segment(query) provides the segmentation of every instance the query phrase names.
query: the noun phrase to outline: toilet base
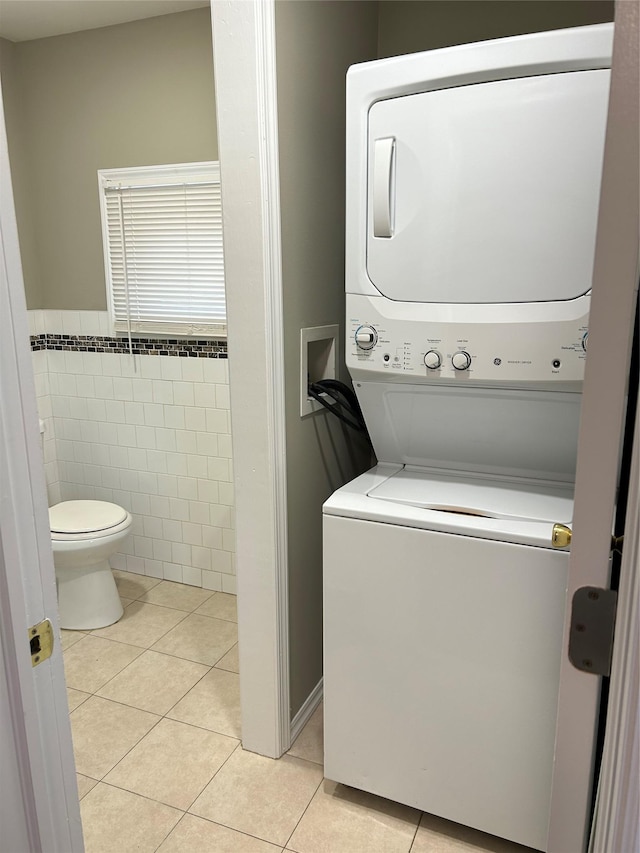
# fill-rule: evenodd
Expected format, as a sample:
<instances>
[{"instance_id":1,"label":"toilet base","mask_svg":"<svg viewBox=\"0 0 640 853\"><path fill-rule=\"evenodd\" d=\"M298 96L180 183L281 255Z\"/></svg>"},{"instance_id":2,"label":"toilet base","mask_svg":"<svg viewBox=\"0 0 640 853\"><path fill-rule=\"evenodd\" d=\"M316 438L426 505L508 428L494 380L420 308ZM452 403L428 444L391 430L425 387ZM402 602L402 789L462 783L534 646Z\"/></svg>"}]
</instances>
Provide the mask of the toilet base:
<instances>
[{"instance_id":1,"label":"toilet base","mask_svg":"<svg viewBox=\"0 0 640 853\"><path fill-rule=\"evenodd\" d=\"M105 560L82 568L68 568L56 566L56 575L58 591L59 627L71 630L90 630L105 627L118 621L122 616L124 611L109 562Z\"/></svg>"}]
</instances>

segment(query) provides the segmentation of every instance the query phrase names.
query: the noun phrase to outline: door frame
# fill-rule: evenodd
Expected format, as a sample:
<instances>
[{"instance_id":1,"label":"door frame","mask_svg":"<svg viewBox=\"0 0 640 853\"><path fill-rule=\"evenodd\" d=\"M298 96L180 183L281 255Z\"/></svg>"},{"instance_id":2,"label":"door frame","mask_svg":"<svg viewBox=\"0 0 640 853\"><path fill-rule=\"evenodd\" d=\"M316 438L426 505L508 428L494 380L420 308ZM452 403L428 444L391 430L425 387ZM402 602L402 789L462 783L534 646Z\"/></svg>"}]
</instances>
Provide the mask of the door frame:
<instances>
[{"instance_id":1,"label":"door frame","mask_svg":"<svg viewBox=\"0 0 640 853\"><path fill-rule=\"evenodd\" d=\"M597 232L589 331L589 356L586 363L578 447L573 528L566 599L565 617L548 845L549 853L585 850L591 825L591 805L602 678L576 669L568 658L572 600L576 589L587 586L608 588L611 542L619 476L620 452L625 424L626 402L638 287L639 241L638 189L638 0L618 0L616 6L610 95ZM624 808L624 800L614 801L600 786L601 799L612 809ZM619 613L627 604L619 600Z\"/></svg>"},{"instance_id":2,"label":"door frame","mask_svg":"<svg viewBox=\"0 0 640 853\"><path fill-rule=\"evenodd\" d=\"M290 747L288 568L287 541L286 435L284 388L284 340L280 219L278 127L274 0L215 0L211 4L219 155L221 168L229 340L229 357L235 493L242 738L243 748L271 757L278 758Z\"/></svg>"}]
</instances>

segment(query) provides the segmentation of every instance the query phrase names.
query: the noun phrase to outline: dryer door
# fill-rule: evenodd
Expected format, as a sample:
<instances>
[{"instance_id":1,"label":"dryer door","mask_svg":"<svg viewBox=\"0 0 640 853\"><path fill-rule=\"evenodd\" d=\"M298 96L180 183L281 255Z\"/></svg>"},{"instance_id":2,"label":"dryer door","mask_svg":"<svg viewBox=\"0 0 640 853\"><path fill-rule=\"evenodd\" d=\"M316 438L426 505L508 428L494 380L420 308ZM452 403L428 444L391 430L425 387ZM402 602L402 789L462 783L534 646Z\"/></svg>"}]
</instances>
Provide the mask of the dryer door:
<instances>
[{"instance_id":1,"label":"dryer door","mask_svg":"<svg viewBox=\"0 0 640 853\"><path fill-rule=\"evenodd\" d=\"M399 301L453 303L499 303L567 300L585 293L591 284L609 85L609 70L594 70L484 83L384 100L373 104L369 112L368 177L367 270L371 281L384 296Z\"/></svg>"}]
</instances>

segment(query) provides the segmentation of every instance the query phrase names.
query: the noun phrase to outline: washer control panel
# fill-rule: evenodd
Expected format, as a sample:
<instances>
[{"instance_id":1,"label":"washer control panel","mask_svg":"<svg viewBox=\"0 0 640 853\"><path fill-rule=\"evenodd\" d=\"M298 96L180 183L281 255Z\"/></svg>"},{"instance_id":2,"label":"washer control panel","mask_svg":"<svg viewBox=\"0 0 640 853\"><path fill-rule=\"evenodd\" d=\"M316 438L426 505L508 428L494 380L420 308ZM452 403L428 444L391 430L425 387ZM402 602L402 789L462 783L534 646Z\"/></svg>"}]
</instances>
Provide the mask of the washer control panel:
<instances>
[{"instance_id":1,"label":"washer control panel","mask_svg":"<svg viewBox=\"0 0 640 853\"><path fill-rule=\"evenodd\" d=\"M537 383L544 386L579 382L583 379L587 348L588 330L586 317L547 323L434 323L381 318L372 311L368 316L348 317L348 335L346 353L347 365L354 376L374 378L373 373L400 381L423 381L447 384L461 381L496 384Z\"/></svg>"}]
</instances>

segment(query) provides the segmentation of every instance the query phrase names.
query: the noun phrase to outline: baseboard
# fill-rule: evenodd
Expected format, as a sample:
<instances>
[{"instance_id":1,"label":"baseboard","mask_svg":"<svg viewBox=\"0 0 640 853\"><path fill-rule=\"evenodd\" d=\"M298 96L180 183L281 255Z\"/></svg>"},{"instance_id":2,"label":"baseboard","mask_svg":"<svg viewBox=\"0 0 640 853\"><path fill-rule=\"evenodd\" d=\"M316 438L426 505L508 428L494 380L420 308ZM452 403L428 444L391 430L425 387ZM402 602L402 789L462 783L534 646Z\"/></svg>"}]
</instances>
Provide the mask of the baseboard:
<instances>
[{"instance_id":1,"label":"baseboard","mask_svg":"<svg viewBox=\"0 0 640 853\"><path fill-rule=\"evenodd\" d=\"M291 723L290 743L293 744L302 729L322 700L323 696L323 680L322 677L296 714Z\"/></svg>"}]
</instances>

